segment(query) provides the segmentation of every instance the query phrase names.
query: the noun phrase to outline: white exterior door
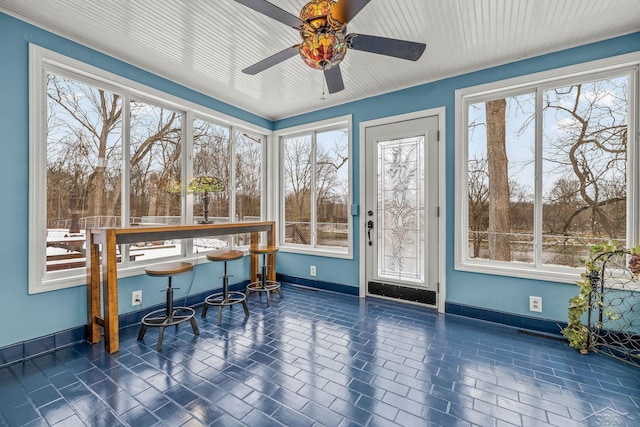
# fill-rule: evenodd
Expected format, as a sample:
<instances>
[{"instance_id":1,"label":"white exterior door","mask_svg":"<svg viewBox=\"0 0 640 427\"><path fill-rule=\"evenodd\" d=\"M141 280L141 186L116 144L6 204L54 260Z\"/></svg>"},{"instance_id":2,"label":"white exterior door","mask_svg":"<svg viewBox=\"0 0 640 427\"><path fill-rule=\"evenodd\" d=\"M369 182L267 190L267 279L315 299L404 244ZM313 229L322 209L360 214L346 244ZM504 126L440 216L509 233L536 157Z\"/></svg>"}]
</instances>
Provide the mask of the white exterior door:
<instances>
[{"instance_id":1,"label":"white exterior door","mask_svg":"<svg viewBox=\"0 0 640 427\"><path fill-rule=\"evenodd\" d=\"M438 176L438 116L431 116L365 128L365 192L364 219L366 290L366 295L375 295L437 305L438 259L440 252L438 234Z\"/></svg>"}]
</instances>

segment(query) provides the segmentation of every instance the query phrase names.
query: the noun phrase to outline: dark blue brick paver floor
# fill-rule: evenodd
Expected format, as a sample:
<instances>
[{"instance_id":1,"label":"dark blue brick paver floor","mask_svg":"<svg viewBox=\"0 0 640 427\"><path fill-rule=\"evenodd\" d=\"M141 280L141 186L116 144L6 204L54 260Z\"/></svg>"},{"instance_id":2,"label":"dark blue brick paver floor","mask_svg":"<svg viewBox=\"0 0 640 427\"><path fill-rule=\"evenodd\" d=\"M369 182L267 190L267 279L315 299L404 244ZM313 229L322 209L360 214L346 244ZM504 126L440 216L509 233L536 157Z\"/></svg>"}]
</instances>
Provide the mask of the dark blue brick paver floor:
<instances>
[{"instance_id":1,"label":"dark blue brick paver floor","mask_svg":"<svg viewBox=\"0 0 640 427\"><path fill-rule=\"evenodd\" d=\"M274 297L271 309L255 295L249 301L250 317L246 320L241 309L226 310L220 328L215 310L205 320L197 317L202 335L194 337L188 324L166 330L162 353L156 351L157 330L150 329L143 342L136 341L137 327L121 329L121 350L112 356L105 353L102 346L82 343L0 369L0 426L152 426L386 426L632 426L640 425L640 370L599 354L581 355L561 341L518 333L515 329L454 316L442 315L418 306L284 286L285 300Z\"/></svg>"}]
</instances>

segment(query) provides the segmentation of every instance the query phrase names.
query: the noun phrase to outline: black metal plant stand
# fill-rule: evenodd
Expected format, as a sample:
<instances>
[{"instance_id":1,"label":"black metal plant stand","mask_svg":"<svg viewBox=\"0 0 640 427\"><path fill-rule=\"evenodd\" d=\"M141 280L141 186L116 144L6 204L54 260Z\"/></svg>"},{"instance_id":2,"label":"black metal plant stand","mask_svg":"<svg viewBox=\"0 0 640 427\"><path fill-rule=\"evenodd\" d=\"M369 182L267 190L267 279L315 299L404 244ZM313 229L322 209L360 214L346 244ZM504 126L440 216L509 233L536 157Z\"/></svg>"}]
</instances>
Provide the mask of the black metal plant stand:
<instances>
[{"instance_id":1,"label":"black metal plant stand","mask_svg":"<svg viewBox=\"0 0 640 427\"><path fill-rule=\"evenodd\" d=\"M590 302L587 317L589 332L587 348L640 367L640 329L638 323L640 311L640 279L629 270L628 265L629 251L614 251L599 255L597 261L602 261L602 269L593 272L589 277L591 284Z\"/></svg>"}]
</instances>

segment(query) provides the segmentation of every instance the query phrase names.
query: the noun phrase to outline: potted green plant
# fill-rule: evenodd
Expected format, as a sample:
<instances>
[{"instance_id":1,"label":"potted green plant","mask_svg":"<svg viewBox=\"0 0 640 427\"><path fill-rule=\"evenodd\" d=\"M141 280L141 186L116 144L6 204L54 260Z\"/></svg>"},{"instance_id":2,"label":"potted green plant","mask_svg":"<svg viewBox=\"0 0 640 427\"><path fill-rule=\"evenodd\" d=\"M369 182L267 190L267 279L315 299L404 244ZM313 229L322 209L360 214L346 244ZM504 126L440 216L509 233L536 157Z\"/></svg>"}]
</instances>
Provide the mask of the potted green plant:
<instances>
[{"instance_id":1,"label":"potted green plant","mask_svg":"<svg viewBox=\"0 0 640 427\"><path fill-rule=\"evenodd\" d=\"M611 241L605 244L598 244L591 247L589 253L589 259L580 259L580 263L585 266L585 271L581 274L581 278L577 283L579 290L578 294L569 300L568 317L568 325L562 330L562 334L569 340L569 345L584 354L589 352L589 345L591 341L589 337L590 332L589 327L582 322L582 318L584 314L588 309L591 302L592 280L597 280L602 269L604 260L603 254L612 252L631 253L628 266L630 271L636 276L640 275L640 245L636 246L628 251L616 241Z\"/></svg>"}]
</instances>

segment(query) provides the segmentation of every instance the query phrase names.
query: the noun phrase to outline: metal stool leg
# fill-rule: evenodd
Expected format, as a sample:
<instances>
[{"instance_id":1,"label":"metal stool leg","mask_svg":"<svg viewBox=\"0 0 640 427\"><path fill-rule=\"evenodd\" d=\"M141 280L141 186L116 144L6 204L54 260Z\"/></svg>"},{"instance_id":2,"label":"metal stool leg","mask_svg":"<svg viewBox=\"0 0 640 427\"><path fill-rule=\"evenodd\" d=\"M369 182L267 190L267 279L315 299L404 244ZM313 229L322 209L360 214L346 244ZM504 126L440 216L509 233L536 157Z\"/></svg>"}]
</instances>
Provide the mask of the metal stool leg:
<instances>
[{"instance_id":1,"label":"metal stool leg","mask_svg":"<svg viewBox=\"0 0 640 427\"><path fill-rule=\"evenodd\" d=\"M261 285L262 289L266 289L267 281L267 269L266 254L263 254L263 264L261 268ZM264 292L266 293L267 305L269 307L271 306L269 292Z\"/></svg>"},{"instance_id":2,"label":"metal stool leg","mask_svg":"<svg viewBox=\"0 0 640 427\"><path fill-rule=\"evenodd\" d=\"M245 300L242 301L242 305L245 313L245 316L248 317L250 315L249 312L248 306L246 302L246 297Z\"/></svg>"},{"instance_id":3,"label":"metal stool leg","mask_svg":"<svg viewBox=\"0 0 640 427\"><path fill-rule=\"evenodd\" d=\"M138 335L137 339L140 340L142 340L143 339L147 329L147 325L143 323L142 325L141 323L141 328Z\"/></svg>"},{"instance_id":4,"label":"metal stool leg","mask_svg":"<svg viewBox=\"0 0 640 427\"><path fill-rule=\"evenodd\" d=\"M160 327L159 329L159 333L157 347L157 351L161 352L163 340L164 327Z\"/></svg>"},{"instance_id":5,"label":"metal stool leg","mask_svg":"<svg viewBox=\"0 0 640 427\"><path fill-rule=\"evenodd\" d=\"M225 303L228 302L228 298L229 294L228 289L228 279L229 277L227 269L227 261L224 261L224 265L223 284L223 300Z\"/></svg>"},{"instance_id":6,"label":"metal stool leg","mask_svg":"<svg viewBox=\"0 0 640 427\"><path fill-rule=\"evenodd\" d=\"M190 319L190 322L195 336L196 335L200 335L200 332L194 317L193 315Z\"/></svg>"},{"instance_id":7,"label":"metal stool leg","mask_svg":"<svg viewBox=\"0 0 640 427\"><path fill-rule=\"evenodd\" d=\"M227 261L224 261L223 287L222 303L224 304L228 303L229 294L228 289L228 280ZM218 320L217 325L220 326L222 321L222 313L224 305L220 305L218 312Z\"/></svg>"}]
</instances>

